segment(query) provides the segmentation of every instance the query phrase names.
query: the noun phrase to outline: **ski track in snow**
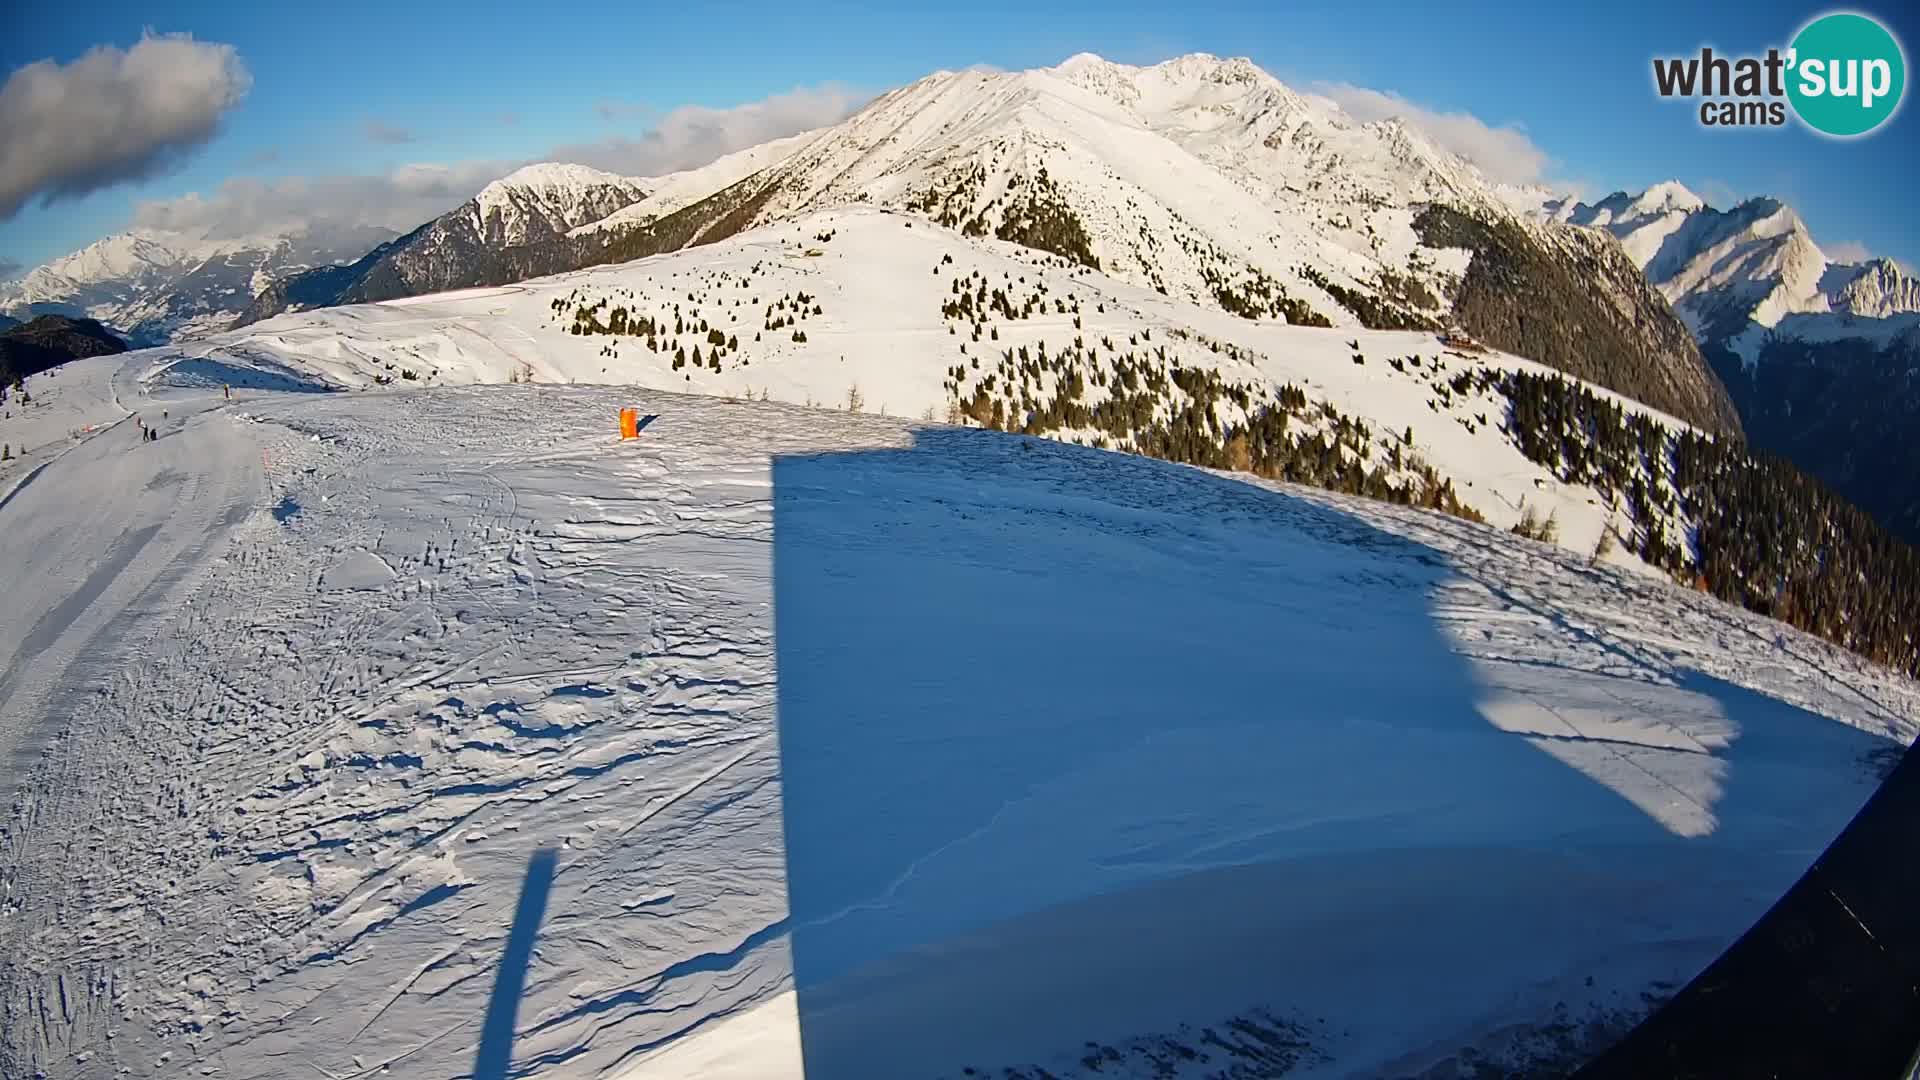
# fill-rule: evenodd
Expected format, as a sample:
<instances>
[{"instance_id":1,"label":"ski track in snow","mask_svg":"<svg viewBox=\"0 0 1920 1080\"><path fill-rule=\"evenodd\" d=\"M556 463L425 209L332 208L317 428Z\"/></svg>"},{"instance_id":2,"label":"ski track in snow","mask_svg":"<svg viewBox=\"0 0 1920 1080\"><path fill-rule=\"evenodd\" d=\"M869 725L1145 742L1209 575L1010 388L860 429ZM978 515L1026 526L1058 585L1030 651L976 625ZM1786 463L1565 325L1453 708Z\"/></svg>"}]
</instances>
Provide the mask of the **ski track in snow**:
<instances>
[{"instance_id":1,"label":"ski track in snow","mask_svg":"<svg viewBox=\"0 0 1920 1080\"><path fill-rule=\"evenodd\" d=\"M0 715L18 789L1 852L5 1075L467 1076L529 856L558 848L558 867L518 1016L516 1075L769 1076L800 1069L799 1030L814 1075L958 1075L962 1065L1082 1074L1087 1039L1112 1045L1261 1010L1302 1039L1289 1076L1415 1068L1549 1008L1611 1008L1690 977L1791 883L1873 789L1872 757L1920 731L1920 689L1822 642L1671 586L1455 519L1051 443L786 406L613 389L497 387L403 393L258 395L228 405L174 390L169 436L148 447L115 429L72 447L0 511L10 611L0 628ZM1291 915L1325 931L1296 954L1246 942ZM616 406L661 414L636 443L611 439ZM1121 933L1082 944L1048 919Z\"/></svg>"}]
</instances>

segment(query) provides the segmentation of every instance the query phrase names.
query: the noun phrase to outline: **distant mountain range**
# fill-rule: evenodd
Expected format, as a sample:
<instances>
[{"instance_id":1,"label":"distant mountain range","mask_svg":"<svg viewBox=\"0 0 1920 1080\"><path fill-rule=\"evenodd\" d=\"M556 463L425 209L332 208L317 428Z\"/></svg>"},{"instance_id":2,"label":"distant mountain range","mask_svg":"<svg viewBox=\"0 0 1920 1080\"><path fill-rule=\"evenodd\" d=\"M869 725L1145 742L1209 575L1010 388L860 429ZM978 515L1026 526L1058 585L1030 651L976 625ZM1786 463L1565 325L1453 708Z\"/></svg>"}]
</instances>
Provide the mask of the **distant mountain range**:
<instances>
[{"instance_id":1,"label":"distant mountain range","mask_svg":"<svg viewBox=\"0 0 1920 1080\"><path fill-rule=\"evenodd\" d=\"M145 229L115 234L0 285L0 312L19 321L50 313L96 319L137 345L152 345L226 328L275 278L306 268L354 259L393 234L376 228L343 228L318 237L307 233L240 238L212 238L198 234Z\"/></svg>"},{"instance_id":2,"label":"distant mountain range","mask_svg":"<svg viewBox=\"0 0 1920 1080\"><path fill-rule=\"evenodd\" d=\"M1648 402L1709 430L1738 433L1739 418L1684 327L1619 248L1587 232L1527 219L1552 193L1492 184L1474 166L1396 120L1358 124L1331 102L1294 92L1246 60L1191 55L1150 67L1130 67L1082 54L1055 68L1013 73L941 72L883 96L840 125L758 146L685 173L637 181L571 166L538 165L506 177L470 202L351 263L287 276L255 297L241 324L291 310L498 284L677 250L823 209L864 204L913 213L969 235L1013 240L1177 299L1196 300L1248 317L1323 325L1435 329L1456 320L1494 345L1525 353Z\"/></svg>"},{"instance_id":3,"label":"distant mountain range","mask_svg":"<svg viewBox=\"0 0 1920 1080\"><path fill-rule=\"evenodd\" d=\"M405 235L379 246L348 265L319 267L284 277L258 293L238 322L243 325L285 311L405 297L476 284L491 284L520 279L545 270L528 261L527 253L566 243L569 232L643 200L649 193L643 182L579 165L548 163L524 167L490 184L469 201Z\"/></svg>"},{"instance_id":4,"label":"distant mountain range","mask_svg":"<svg viewBox=\"0 0 1920 1080\"><path fill-rule=\"evenodd\" d=\"M1613 235L1694 331L1709 361L1735 401L1753 445L1783 455L1823 480L1910 541L1920 541L1920 481L1909 433L1920 429L1920 281L1886 258L1850 264L1826 257L1794 210L1773 198L1754 198L1721 212L1681 185L1669 181L1635 196L1618 192L1596 203L1552 208L1556 219L1606 230Z\"/></svg>"},{"instance_id":5,"label":"distant mountain range","mask_svg":"<svg viewBox=\"0 0 1920 1080\"><path fill-rule=\"evenodd\" d=\"M1752 198L1727 211L1716 210L1678 182L1666 182L1635 196L1619 191L1594 204L1575 203L1553 210L1554 219L1610 231L1703 341L1723 343L1751 361L1774 328L1793 315L1831 315L1873 320L1920 311L1920 282L1887 259L1844 264L1826 257L1793 209L1772 198Z\"/></svg>"},{"instance_id":6,"label":"distant mountain range","mask_svg":"<svg viewBox=\"0 0 1920 1080\"><path fill-rule=\"evenodd\" d=\"M1461 327L1487 342L1620 392L1709 431L1744 437L1795 460L1912 536L1920 535L1920 493L1895 440L1920 414L1914 376L1920 284L1885 259L1847 265L1827 259L1789 206L1764 198L1720 212L1675 182L1586 204L1495 182L1398 119L1359 124L1330 101L1292 90L1248 61L1196 54L1141 68L1081 54L1054 68L1020 72L940 72L886 94L840 124L759 145L681 174L635 179L559 162L524 167L405 236L365 235L356 247L289 237L217 244L152 233L120 234L0 287L0 310L18 316L56 310L94 315L140 346L307 309L506 283L673 251L825 209L871 204L971 235L1011 240L1175 299L1196 301L1251 318L1380 329Z\"/></svg>"}]
</instances>

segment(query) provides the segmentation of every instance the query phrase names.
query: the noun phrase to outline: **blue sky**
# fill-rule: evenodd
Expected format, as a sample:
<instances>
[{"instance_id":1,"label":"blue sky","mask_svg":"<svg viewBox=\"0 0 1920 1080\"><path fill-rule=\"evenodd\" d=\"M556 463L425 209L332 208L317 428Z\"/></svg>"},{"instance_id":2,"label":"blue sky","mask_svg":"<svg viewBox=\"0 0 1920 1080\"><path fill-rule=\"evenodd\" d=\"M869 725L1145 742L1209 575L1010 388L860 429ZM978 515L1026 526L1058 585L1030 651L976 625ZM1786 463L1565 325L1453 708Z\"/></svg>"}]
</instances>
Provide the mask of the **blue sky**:
<instances>
[{"instance_id":1,"label":"blue sky","mask_svg":"<svg viewBox=\"0 0 1920 1080\"><path fill-rule=\"evenodd\" d=\"M1920 264L1920 223L1911 207L1920 121L1909 107L1873 137L1841 143L1799 130L1704 131L1688 103L1658 100L1651 90L1650 57L1695 52L1703 43L1737 54L1782 44L1821 7L1763 3L1684 5L1625 2L1603 10L1493 3L1465 15L1439 5L1136 3L1034 5L988 2L886 11L856 4L564 5L459 3L192 4L25 4L0 17L0 59L8 73L38 59L69 63L94 45L133 46L145 28L233 45L252 82L215 134L167 173L44 205L36 197L0 226L0 259L31 266L130 224L141 201L214 194L234 176L285 184L289 179L387 174L406 164L518 162L557 148L639 137L679 105L729 108L800 89L819 95L877 93L940 68L1049 66L1080 50L1139 64L1193 51L1248 56L1297 89L1337 83L1389 93L1432 113L1467 113L1492 127L1513 128L1550 158L1546 177L1583 185L1589 197L1677 177L1720 207L1741 196L1772 193L1798 208L1824 246L1852 245ZM1920 18L1909 8L1864 6L1912 47L1920 38Z\"/></svg>"}]
</instances>

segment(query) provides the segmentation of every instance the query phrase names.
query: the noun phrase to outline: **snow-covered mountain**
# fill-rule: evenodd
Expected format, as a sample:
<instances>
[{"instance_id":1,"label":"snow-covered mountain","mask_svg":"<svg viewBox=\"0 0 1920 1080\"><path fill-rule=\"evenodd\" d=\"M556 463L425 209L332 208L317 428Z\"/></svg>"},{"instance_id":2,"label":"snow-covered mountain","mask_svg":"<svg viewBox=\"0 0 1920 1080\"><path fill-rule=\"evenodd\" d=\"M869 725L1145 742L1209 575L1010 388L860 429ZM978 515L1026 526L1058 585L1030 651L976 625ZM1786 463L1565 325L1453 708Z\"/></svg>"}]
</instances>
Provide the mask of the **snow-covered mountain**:
<instances>
[{"instance_id":1,"label":"snow-covered mountain","mask_svg":"<svg viewBox=\"0 0 1920 1080\"><path fill-rule=\"evenodd\" d=\"M616 233L643 226L779 163L821 134L821 129L772 140L726 155L706 165L639 181L648 193L645 197L606 216L574 228L569 235L578 237L607 232Z\"/></svg>"},{"instance_id":2,"label":"snow-covered mountain","mask_svg":"<svg viewBox=\"0 0 1920 1080\"><path fill-rule=\"evenodd\" d=\"M227 328L251 311L288 309L340 301L350 286L372 279L361 291L371 296L385 280L392 295L431 290L456 267L479 267L502 251L550 240L639 200L648 192L638 181L578 165L549 163L527 166L488 185L469 202L396 242L395 233L376 227L328 225L316 230L238 238L211 237L203 233L140 229L112 235L0 285L0 312L21 319L44 313L83 315L102 321L137 344L150 345Z\"/></svg>"},{"instance_id":3,"label":"snow-covered mountain","mask_svg":"<svg viewBox=\"0 0 1920 1080\"><path fill-rule=\"evenodd\" d=\"M857 201L918 206L954 225L989 232L1039 230L1037 220L1057 209L1076 220L1060 222L1059 244L1085 244L1085 258L1122 279L1164 287L1173 295L1207 299L1259 270L1332 317L1339 317L1340 302L1299 271L1308 266L1348 286L1365 286L1383 269L1402 272L1416 240L1407 208L1419 202L1446 201L1486 210L1501 205L1478 172L1395 120L1358 125L1330 103L1297 94L1248 61L1195 54L1149 67L1132 67L1081 54L1054 68L1012 73L941 72L894 91L789 157L768 180L778 187L753 218L759 221Z\"/></svg>"},{"instance_id":4,"label":"snow-covered mountain","mask_svg":"<svg viewBox=\"0 0 1920 1080\"><path fill-rule=\"evenodd\" d=\"M1519 522L1525 506L1560 517L1563 543L1590 553L1607 524L1609 510L1586 487L1569 487L1523 457L1497 429L1498 393L1448 383L1476 362L1425 332L1298 327L1281 320L1246 320L1202 299L1173 297L1013 242L963 235L914 215L858 205L803 215L700 247L510 285L288 314L176 348L183 369L234 367L243 381L263 361L344 387L526 382L614 383L838 405L857 394L866 409L906 416L958 417L1099 445L1144 449L1154 425L1178 422L1181 410L1196 402L1212 416L1210 440L1276 402L1276 386L1297 384L1316 410L1322 403L1368 429L1347 431L1350 451L1396 482L1423 488L1422 460L1468 505L1502 527ZM1217 388L1175 386L1181 369L1219 373ZM1048 401L1077 384L1085 413ZM1490 355L1486 362L1538 372L1551 370L1518 358ZM1131 402L1123 413L1094 407L1101 401ZM1129 370L1144 381L1123 391ZM1321 415L1297 431L1333 422Z\"/></svg>"},{"instance_id":5,"label":"snow-covered mountain","mask_svg":"<svg viewBox=\"0 0 1920 1080\"><path fill-rule=\"evenodd\" d=\"M1416 221L1420 207L1434 202L1505 220L1511 201L1474 168L1396 120L1358 124L1331 102L1298 94L1248 61L1193 54L1148 67L1125 66L1083 53L1054 68L1019 72L940 72L894 91L724 192L707 211L721 234L822 209L861 203L915 210L970 235L991 235L1050 251L1170 296L1305 324L1357 325L1393 319L1414 325L1437 325L1447 315L1447 298L1468 266L1468 253L1425 245Z\"/></svg>"},{"instance_id":6,"label":"snow-covered mountain","mask_svg":"<svg viewBox=\"0 0 1920 1080\"><path fill-rule=\"evenodd\" d=\"M485 186L473 199L454 213L464 216L470 239L492 247L518 246L568 232L645 198L648 193L640 181L584 166L551 162L526 166ZM451 224L443 217L443 227Z\"/></svg>"},{"instance_id":7,"label":"snow-covered mountain","mask_svg":"<svg viewBox=\"0 0 1920 1080\"><path fill-rule=\"evenodd\" d=\"M515 280L549 268L539 253L564 244L570 232L644 199L648 192L642 181L578 165L551 162L525 166L487 185L474 198L409 233L383 245L344 268L324 268L284 278L258 296L238 321L242 323L305 307L402 297L479 283Z\"/></svg>"},{"instance_id":8,"label":"snow-covered mountain","mask_svg":"<svg viewBox=\"0 0 1920 1080\"><path fill-rule=\"evenodd\" d=\"M942 71L884 95L840 124L731 155L703 168L637 183L645 200L616 187L596 211L625 197L632 202L552 236L531 229L501 242L489 239L478 204L453 211L344 275L331 271L288 281L288 295L263 295L249 321L299 306L403 297L448 288L493 285L717 241L740 231L838 207L869 205L913 213L970 237L993 237L1056 254L1125 282L1258 320L1376 329L1439 328L1453 318L1491 342L1604 384L1717 431L1738 431L1737 418L1686 332L1624 254L1553 224L1529 222L1520 208L1541 204L1546 193L1492 184L1472 165L1395 119L1359 124L1328 100L1296 93L1248 61L1195 54L1148 67L1121 66L1084 53L1052 68L1020 72Z\"/></svg>"},{"instance_id":9,"label":"snow-covered mountain","mask_svg":"<svg viewBox=\"0 0 1920 1080\"><path fill-rule=\"evenodd\" d=\"M310 233L215 239L204 234L142 229L112 235L0 285L0 312L23 320L39 314L63 314L96 318L137 344L150 344L227 327L272 280L307 269L354 259L392 234L380 229L349 227Z\"/></svg>"},{"instance_id":10,"label":"snow-covered mountain","mask_svg":"<svg viewBox=\"0 0 1920 1080\"><path fill-rule=\"evenodd\" d=\"M1920 281L1887 258L1845 263L1826 256L1794 209L1773 198L1752 198L1726 211L1717 210L1677 182L1667 182L1635 196L1620 191L1594 204L1559 208L1556 218L1609 231L1687 322L1739 408L1744 429L1756 445L1780 453L1820 477L1912 541L1920 541L1920 473L1906 434L1920 425Z\"/></svg>"},{"instance_id":11,"label":"snow-covered mountain","mask_svg":"<svg viewBox=\"0 0 1920 1080\"><path fill-rule=\"evenodd\" d=\"M289 315L210 341L79 363L30 379L34 405L0 421L29 460L0 465L0 511L0 758L18 769L0 864L0 1075L87 1079L183 1075L480 1076L476 1057L539 1076L663 1080L998 1076L1099 1080L1566 1074L1706 966L1808 868L1920 728L1920 685L1837 647L1605 557L1529 541L1450 515L1315 489L1362 455L1379 482L1425 484L1416 457L1447 463L1462 497L1494 514L1514 493L1601 513L1506 441L1475 366L1544 374L1523 359L1448 354L1427 334L1258 324L1020 248L866 207L760 229L702 249L498 289ZM959 398L1015 427L1046 414L1173 453L1218 436L1250 456L1233 476L1046 440L887 415ZM275 393L407 378L434 384L537 376L539 385L442 386L425 393ZM489 996L525 969L510 1051L489 1052ZM1302 483L1247 474L1287 442ZM1242 392L1286 416L1244 440ZM636 442L613 437L619 407L654 417ZM139 449L129 407L165 430Z\"/></svg>"},{"instance_id":12,"label":"snow-covered mountain","mask_svg":"<svg viewBox=\"0 0 1920 1080\"><path fill-rule=\"evenodd\" d=\"M1619 191L1597 203L1568 206L1555 216L1574 224L1602 228L1612 233L1704 341L1726 342L1751 362L1767 334L1790 315L1831 313L1873 319L1920 311L1920 283L1885 258L1845 264L1825 256L1796 212L1775 198L1752 198L1726 211L1717 210L1679 183L1669 181L1635 196Z\"/></svg>"}]
</instances>

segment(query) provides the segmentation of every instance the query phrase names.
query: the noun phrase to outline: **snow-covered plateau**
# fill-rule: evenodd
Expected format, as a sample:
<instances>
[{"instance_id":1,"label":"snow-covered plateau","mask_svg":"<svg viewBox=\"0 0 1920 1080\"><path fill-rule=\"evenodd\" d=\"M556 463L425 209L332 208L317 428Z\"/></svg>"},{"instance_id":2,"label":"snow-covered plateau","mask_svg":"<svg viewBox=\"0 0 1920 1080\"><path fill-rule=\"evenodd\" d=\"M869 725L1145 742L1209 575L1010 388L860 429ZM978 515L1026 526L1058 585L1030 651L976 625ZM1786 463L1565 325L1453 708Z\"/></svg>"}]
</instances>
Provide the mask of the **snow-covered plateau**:
<instances>
[{"instance_id":1,"label":"snow-covered plateau","mask_svg":"<svg viewBox=\"0 0 1920 1080\"><path fill-rule=\"evenodd\" d=\"M957 275L1037 279L1036 263L879 212L748 234L710 249L499 290L286 316L197 344L78 361L27 380L34 401L0 422L28 457L0 468L0 737L12 799L0 853L5 1076L470 1077L1443 1076L1479 1060L1564 1067L1690 978L1767 908L1856 811L1920 724L1920 687L1823 642L1641 572L1460 518L1045 439L932 422L944 363L966 363L936 306ZM1002 345L1138 334L1246 378L1288 379L1393 429L1412 410L1421 448L1493 516L1502 491L1541 492L1524 460L1422 404L1432 389L1386 356L1445 357L1420 334L1361 334L1354 365L1347 332L1246 323L1052 266L1047 300L1075 298L1080 314L996 322ZM698 375L629 338L574 334L563 299L619 289L634 311L665 319L676 301L743 342ZM523 982L504 1058L488 1055L490 1005L501 980ZM766 307L804 288L821 308L775 336ZM859 276L827 270L880 228ZM614 437L619 407L652 416L636 441ZM1238 359L1195 344L1234 331ZM518 911L543 913L510 942Z\"/></svg>"}]
</instances>

